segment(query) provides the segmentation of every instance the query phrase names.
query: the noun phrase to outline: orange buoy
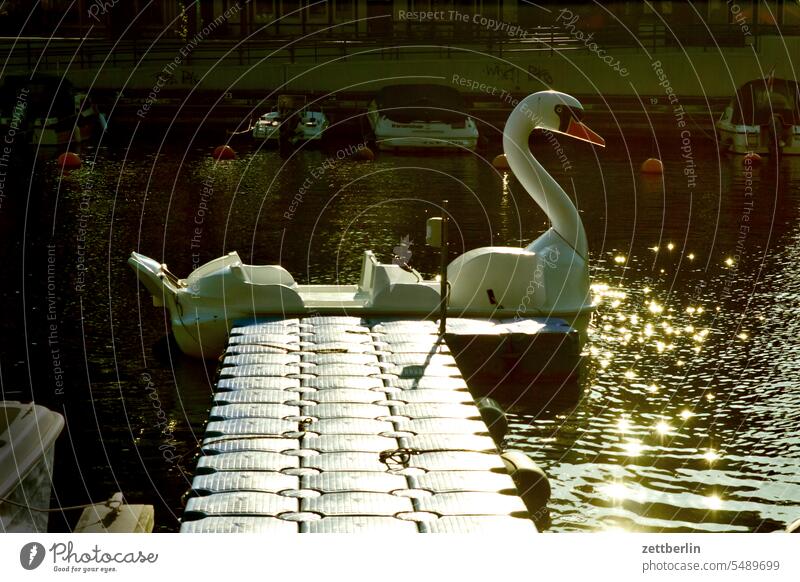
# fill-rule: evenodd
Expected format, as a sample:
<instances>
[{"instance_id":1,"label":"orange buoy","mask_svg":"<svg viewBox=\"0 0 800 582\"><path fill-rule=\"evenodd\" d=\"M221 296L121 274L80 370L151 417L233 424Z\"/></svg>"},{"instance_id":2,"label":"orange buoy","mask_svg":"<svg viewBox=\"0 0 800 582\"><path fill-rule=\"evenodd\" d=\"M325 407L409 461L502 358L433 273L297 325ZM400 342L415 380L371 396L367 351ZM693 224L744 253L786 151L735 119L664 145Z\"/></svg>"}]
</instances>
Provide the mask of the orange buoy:
<instances>
[{"instance_id":1,"label":"orange buoy","mask_svg":"<svg viewBox=\"0 0 800 582\"><path fill-rule=\"evenodd\" d=\"M82 163L80 157L76 154L72 152L65 152L60 155L57 159L58 165L63 169L75 169L80 167Z\"/></svg>"},{"instance_id":2,"label":"orange buoy","mask_svg":"<svg viewBox=\"0 0 800 582\"><path fill-rule=\"evenodd\" d=\"M223 145L215 148L212 155L217 160L230 160L236 157L235 151L231 147L227 145Z\"/></svg>"},{"instance_id":3,"label":"orange buoy","mask_svg":"<svg viewBox=\"0 0 800 582\"><path fill-rule=\"evenodd\" d=\"M754 152L750 152L745 155L743 159L743 164L757 165L761 163L761 156Z\"/></svg>"},{"instance_id":4,"label":"orange buoy","mask_svg":"<svg viewBox=\"0 0 800 582\"><path fill-rule=\"evenodd\" d=\"M356 151L352 156L355 160L369 161L373 161L375 157L374 153L369 147L365 146Z\"/></svg>"},{"instance_id":5,"label":"orange buoy","mask_svg":"<svg viewBox=\"0 0 800 582\"><path fill-rule=\"evenodd\" d=\"M642 163L641 168L641 172L647 174L663 174L663 163L659 159L653 158L648 158Z\"/></svg>"},{"instance_id":6,"label":"orange buoy","mask_svg":"<svg viewBox=\"0 0 800 582\"><path fill-rule=\"evenodd\" d=\"M498 169L509 170L510 168L508 161L505 154L500 154L495 157L492 162L492 166Z\"/></svg>"}]
</instances>

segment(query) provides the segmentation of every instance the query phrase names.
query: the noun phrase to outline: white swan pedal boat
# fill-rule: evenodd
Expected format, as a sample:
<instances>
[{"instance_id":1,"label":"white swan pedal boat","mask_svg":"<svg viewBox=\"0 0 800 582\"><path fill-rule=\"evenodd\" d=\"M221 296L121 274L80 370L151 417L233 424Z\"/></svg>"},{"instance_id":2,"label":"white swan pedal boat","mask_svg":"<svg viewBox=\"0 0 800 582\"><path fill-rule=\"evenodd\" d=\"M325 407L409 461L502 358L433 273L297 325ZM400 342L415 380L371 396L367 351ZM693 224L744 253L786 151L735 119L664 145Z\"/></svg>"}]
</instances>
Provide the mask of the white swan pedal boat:
<instances>
[{"instance_id":1,"label":"white swan pedal boat","mask_svg":"<svg viewBox=\"0 0 800 582\"><path fill-rule=\"evenodd\" d=\"M447 316L465 318L513 318L544 317L563 318L579 329L594 309L589 289L588 246L581 218L566 193L530 153L528 137L535 128L546 129L604 146L604 141L581 122L582 108L576 98L554 91L543 91L527 97L514 109L504 129L504 150L510 166L524 188L549 217L552 227L526 247L484 247L470 250L448 264ZM426 280L413 270L378 262L371 251L364 252L360 280L357 285L299 285L281 265L245 265L235 251L198 267L185 279L177 278L164 264L134 251L128 262L152 296L154 305L168 309L173 334L183 353L199 357L216 359L224 348L233 323L256 318L322 315L348 315L364 317L404 317L412 319L436 319L440 312L440 281Z\"/></svg>"}]
</instances>

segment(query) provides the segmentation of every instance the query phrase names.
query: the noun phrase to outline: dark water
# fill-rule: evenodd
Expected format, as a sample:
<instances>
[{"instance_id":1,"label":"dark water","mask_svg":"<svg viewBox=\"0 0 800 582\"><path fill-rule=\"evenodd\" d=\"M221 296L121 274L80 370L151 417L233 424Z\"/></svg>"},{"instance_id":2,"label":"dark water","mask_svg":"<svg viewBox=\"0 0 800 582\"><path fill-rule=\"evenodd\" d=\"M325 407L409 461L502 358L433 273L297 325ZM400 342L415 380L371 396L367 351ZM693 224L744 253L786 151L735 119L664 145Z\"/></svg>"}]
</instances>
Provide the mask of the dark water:
<instances>
[{"instance_id":1,"label":"dark water","mask_svg":"<svg viewBox=\"0 0 800 582\"><path fill-rule=\"evenodd\" d=\"M68 425L57 448L56 493L62 506L102 499L121 489L132 503L155 504L158 530L176 531L211 398L214 368L184 357L166 340L166 322L125 262L132 249L167 262L173 271L183 277L196 265L235 249L248 263L283 263L300 282L356 282L362 250L372 248L386 261L402 236L412 239L412 265L427 275L436 271L438 255L424 246L425 220L444 196L450 200L457 249L526 243L546 228L546 218L512 178L502 177L481 156L379 156L372 164L345 160L324 164L336 152L305 151L284 162L275 151L241 150L237 160L216 164L208 155L213 144L178 134L139 136L118 133L110 143L83 151L85 166L62 177L52 160L19 162L0 209L3 317L0 360L4 397L36 400L66 414ZM800 258L800 159L748 170L739 158L720 157L712 143L693 143L697 177L693 184L685 174L678 143L660 143L667 170L664 177L641 178L637 166L654 150L649 140L615 140L597 153L579 144L566 144L571 168L565 169L545 142L534 151L579 203L590 241L593 280L600 305L588 343L580 402L544 408L519 400L511 409L511 444L528 452L552 478L552 530L719 531L771 531L800 516L800 279L795 268ZM78 517L74 512L53 516L50 529L66 530Z\"/></svg>"}]
</instances>

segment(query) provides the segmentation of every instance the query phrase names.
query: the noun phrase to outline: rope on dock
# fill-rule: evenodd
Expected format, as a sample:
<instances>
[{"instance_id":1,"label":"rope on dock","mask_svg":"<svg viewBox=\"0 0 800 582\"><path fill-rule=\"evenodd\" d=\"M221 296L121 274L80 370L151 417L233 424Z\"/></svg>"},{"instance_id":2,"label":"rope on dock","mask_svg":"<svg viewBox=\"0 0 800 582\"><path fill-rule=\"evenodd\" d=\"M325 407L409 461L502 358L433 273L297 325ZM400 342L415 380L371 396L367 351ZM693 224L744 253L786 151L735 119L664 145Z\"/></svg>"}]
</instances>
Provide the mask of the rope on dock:
<instances>
[{"instance_id":1,"label":"rope on dock","mask_svg":"<svg viewBox=\"0 0 800 582\"><path fill-rule=\"evenodd\" d=\"M378 454L380 462L386 465L389 470L401 470L409 467L410 460L412 456L420 455L430 453L468 452L475 452L468 449L443 448L433 449L398 448L385 450Z\"/></svg>"},{"instance_id":2,"label":"rope on dock","mask_svg":"<svg viewBox=\"0 0 800 582\"><path fill-rule=\"evenodd\" d=\"M123 501L114 498L107 500L102 503L95 503L91 502L84 504L72 506L64 506L56 508L43 508L35 507L22 503L17 502L5 497L0 497L0 502L37 512L46 513L51 513L75 510L84 509L100 505L111 508L114 512L120 512Z\"/></svg>"},{"instance_id":3,"label":"rope on dock","mask_svg":"<svg viewBox=\"0 0 800 582\"><path fill-rule=\"evenodd\" d=\"M233 136L240 135L252 132L254 125L251 124L249 127L241 131L236 131L226 130L226 134L227 134L232 137Z\"/></svg>"}]
</instances>

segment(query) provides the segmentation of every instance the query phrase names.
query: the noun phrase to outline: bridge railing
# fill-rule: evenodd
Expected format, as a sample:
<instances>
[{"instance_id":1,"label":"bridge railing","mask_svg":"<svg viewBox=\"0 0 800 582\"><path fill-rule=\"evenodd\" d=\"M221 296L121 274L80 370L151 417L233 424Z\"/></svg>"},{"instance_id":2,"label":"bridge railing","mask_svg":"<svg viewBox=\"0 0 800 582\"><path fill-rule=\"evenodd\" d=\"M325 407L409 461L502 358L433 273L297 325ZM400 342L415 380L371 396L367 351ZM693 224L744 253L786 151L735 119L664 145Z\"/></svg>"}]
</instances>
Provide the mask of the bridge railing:
<instances>
[{"instance_id":1,"label":"bridge railing","mask_svg":"<svg viewBox=\"0 0 800 582\"><path fill-rule=\"evenodd\" d=\"M227 64L253 65L268 58L271 62L302 63L319 63L342 57L363 56L367 58L394 60L409 58L458 58L468 52L477 52L501 58L514 56L552 54L558 51L590 51L592 42L606 51L643 48L651 52L672 51L688 47L715 50L719 47L744 47L751 43L758 50L758 36L749 38L736 27L731 25L709 27L702 25L667 29L664 24L639 24L635 33L620 26L608 26L589 31L551 27L540 27L526 30L524 35L484 34L477 36L466 34L449 34L411 35L394 31L382 35L341 37L331 36L313 36L300 41L296 37L251 39L244 41L226 38L192 39L162 38L155 41L146 38L116 41L100 38L0 38L0 65L6 73L25 71L62 71L66 69L133 68L143 65L164 66L172 61L182 65L209 64L222 60ZM800 27L792 27L788 32L800 36Z\"/></svg>"}]
</instances>

